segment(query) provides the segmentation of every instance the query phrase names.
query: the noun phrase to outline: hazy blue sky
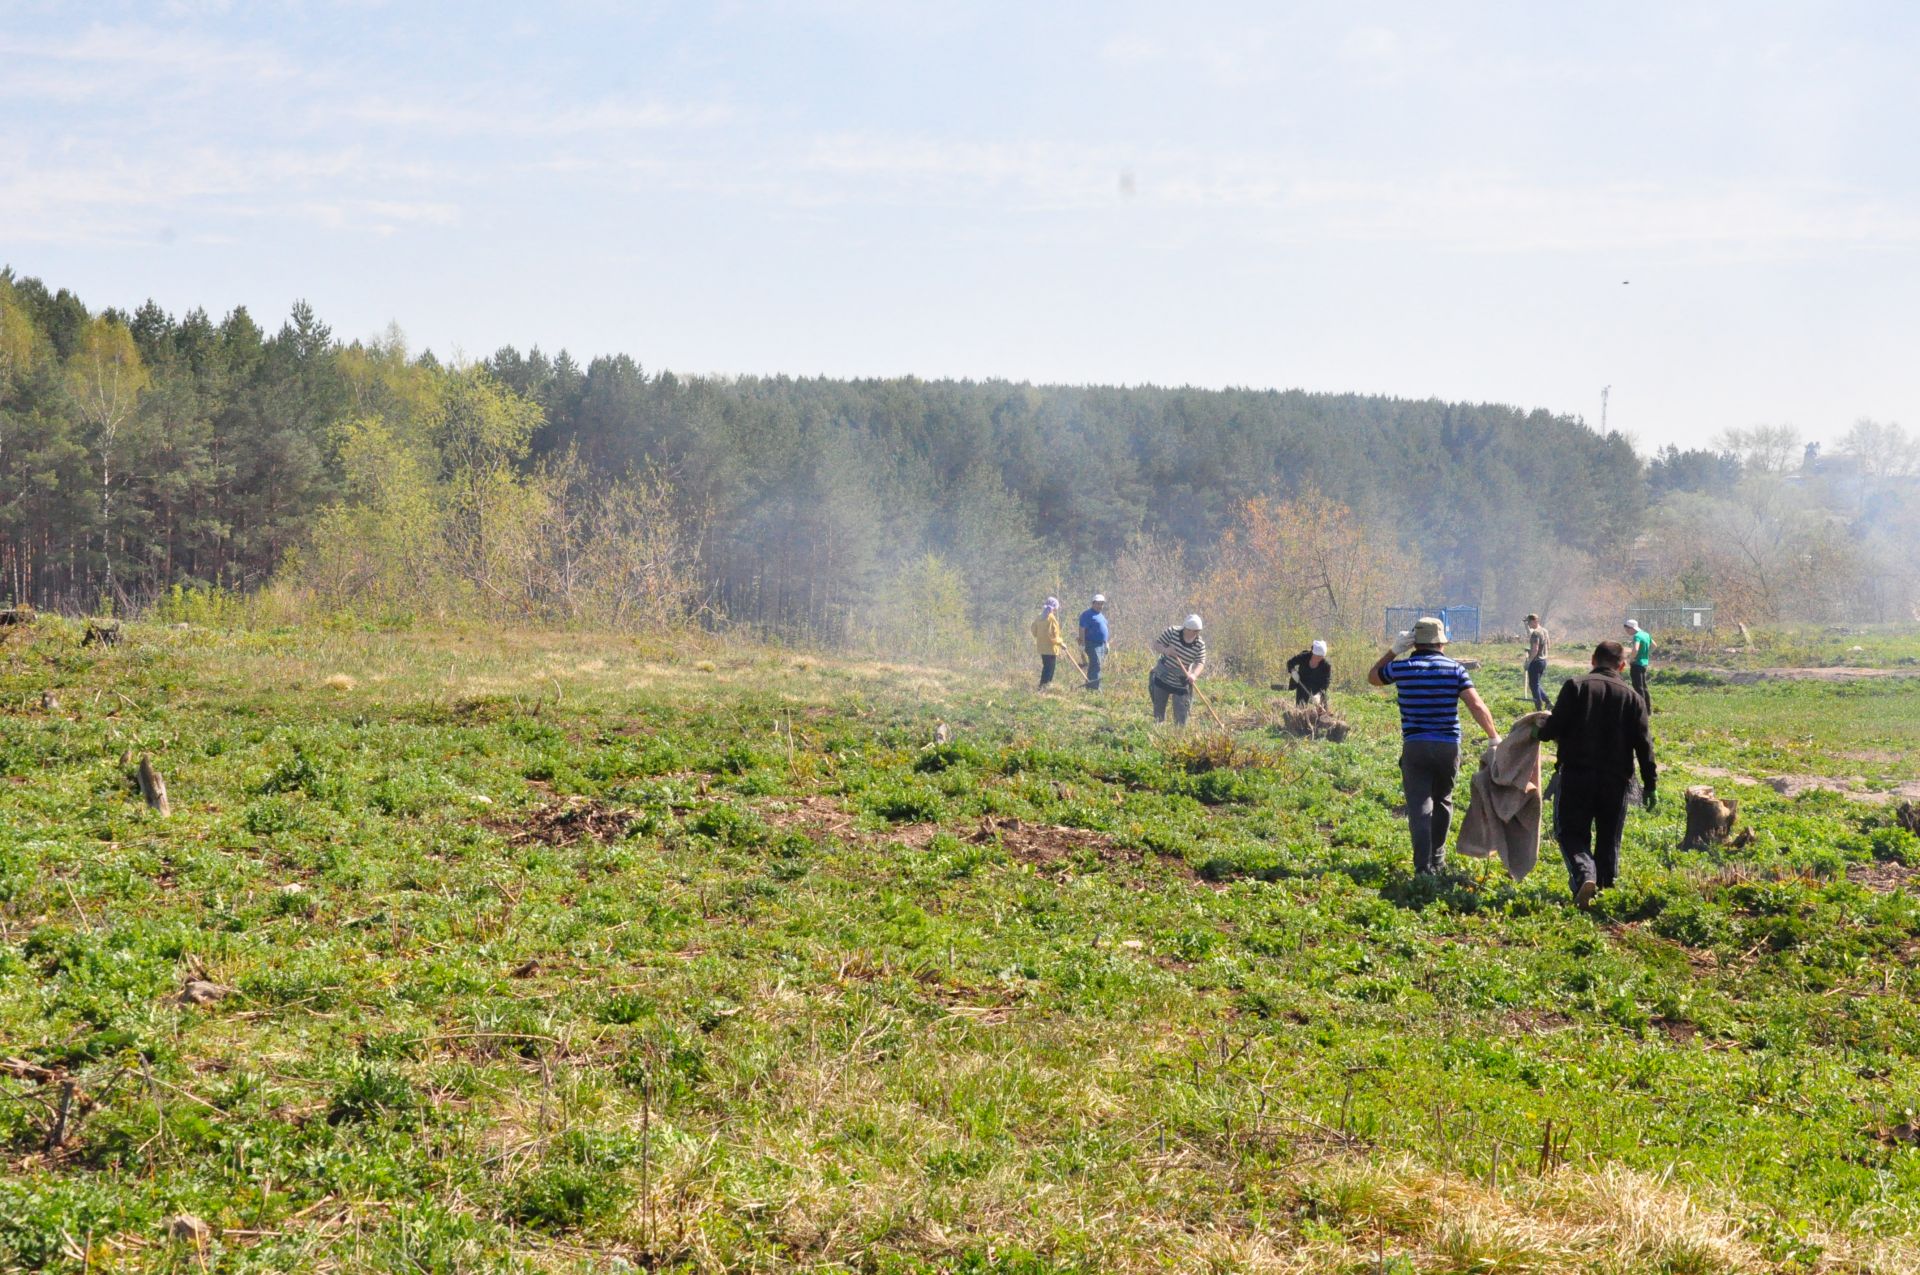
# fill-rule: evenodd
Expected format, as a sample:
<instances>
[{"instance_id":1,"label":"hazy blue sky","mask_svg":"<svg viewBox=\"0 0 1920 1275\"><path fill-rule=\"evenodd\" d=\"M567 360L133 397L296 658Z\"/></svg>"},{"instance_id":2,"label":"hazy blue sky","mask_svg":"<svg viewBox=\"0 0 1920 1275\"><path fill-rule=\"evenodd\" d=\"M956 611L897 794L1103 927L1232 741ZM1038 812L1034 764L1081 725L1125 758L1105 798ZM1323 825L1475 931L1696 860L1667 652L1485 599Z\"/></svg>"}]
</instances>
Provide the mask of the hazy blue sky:
<instances>
[{"instance_id":1,"label":"hazy blue sky","mask_svg":"<svg viewBox=\"0 0 1920 1275\"><path fill-rule=\"evenodd\" d=\"M503 343L633 354L652 369L1289 386L1501 401L1598 417L1601 386L1613 385L1611 421L1647 446L1777 420L1829 437L1863 414L1920 427L1920 4L1831 2L1140 4L778 2L761 4L0 3L0 259L100 304L248 305L266 322L305 296L342 335L370 335L396 320L414 345L480 357Z\"/></svg>"}]
</instances>

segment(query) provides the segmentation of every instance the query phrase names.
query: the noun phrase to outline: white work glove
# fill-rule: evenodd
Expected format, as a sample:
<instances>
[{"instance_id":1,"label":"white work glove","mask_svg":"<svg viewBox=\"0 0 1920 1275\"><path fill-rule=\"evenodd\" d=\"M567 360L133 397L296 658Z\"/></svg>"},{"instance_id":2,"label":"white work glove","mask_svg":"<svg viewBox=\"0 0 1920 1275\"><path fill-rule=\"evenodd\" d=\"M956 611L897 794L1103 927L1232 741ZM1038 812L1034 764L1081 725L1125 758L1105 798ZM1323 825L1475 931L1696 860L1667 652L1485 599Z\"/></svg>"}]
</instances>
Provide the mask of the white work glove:
<instances>
[{"instance_id":1,"label":"white work glove","mask_svg":"<svg viewBox=\"0 0 1920 1275\"><path fill-rule=\"evenodd\" d=\"M1403 635L1396 640L1392 647L1394 654L1400 656L1404 656L1414 648L1413 636L1409 633Z\"/></svg>"}]
</instances>

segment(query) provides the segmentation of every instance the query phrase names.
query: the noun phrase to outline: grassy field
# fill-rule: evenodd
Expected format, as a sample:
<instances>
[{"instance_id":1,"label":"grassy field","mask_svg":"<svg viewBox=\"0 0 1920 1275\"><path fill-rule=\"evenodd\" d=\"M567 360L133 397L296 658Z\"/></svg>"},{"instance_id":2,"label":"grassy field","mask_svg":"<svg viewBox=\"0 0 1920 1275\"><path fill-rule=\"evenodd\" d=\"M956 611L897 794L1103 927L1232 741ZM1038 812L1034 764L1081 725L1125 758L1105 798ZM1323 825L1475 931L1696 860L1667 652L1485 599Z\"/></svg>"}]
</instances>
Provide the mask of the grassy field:
<instances>
[{"instance_id":1,"label":"grassy field","mask_svg":"<svg viewBox=\"0 0 1920 1275\"><path fill-rule=\"evenodd\" d=\"M1154 731L1136 664L1101 698L935 669L721 649L680 658L612 637L214 633L136 626L119 650L80 650L75 628L50 620L0 649L0 1267L99 1271L412 1270L1671 1272L1920 1270L1920 902L1908 887L1920 848L1889 802L1920 746L1920 680L1739 685L1709 675L1656 684L1661 806L1630 821L1622 884L1589 916L1572 911L1553 849L1524 884L1471 860L1438 886L1410 879L1388 695L1343 695L1355 732L1346 744L1294 744L1265 727L1271 694L1216 687L1232 740ZM1747 848L1682 853L1680 794L1690 773L1741 799ZM166 774L173 816L148 814L128 776L143 752ZM1503 721L1524 708L1517 666L1479 677Z\"/></svg>"}]
</instances>

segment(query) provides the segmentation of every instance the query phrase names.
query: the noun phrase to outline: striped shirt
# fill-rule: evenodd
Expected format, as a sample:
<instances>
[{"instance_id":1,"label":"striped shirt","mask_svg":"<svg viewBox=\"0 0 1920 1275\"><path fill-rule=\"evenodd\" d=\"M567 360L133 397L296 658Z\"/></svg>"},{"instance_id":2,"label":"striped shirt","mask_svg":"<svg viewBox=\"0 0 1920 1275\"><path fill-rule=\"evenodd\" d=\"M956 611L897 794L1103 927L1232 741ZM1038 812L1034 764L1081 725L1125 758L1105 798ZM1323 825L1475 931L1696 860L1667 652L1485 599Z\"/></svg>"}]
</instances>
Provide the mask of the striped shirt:
<instances>
[{"instance_id":1,"label":"striped shirt","mask_svg":"<svg viewBox=\"0 0 1920 1275\"><path fill-rule=\"evenodd\" d=\"M1190 642L1184 639L1182 627L1169 627L1159 635L1158 642L1172 648L1173 655L1162 655L1153 671L1152 679L1168 689L1185 691L1189 685L1183 666L1187 669L1195 668L1206 660L1206 646L1204 638L1198 635Z\"/></svg>"},{"instance_id":2,"label":"striped shirt","mask_svg":"<svg viewBox=\"0 0 1920 1275\"><path fill-rule=\"evenodd\" d=\"M1458 662L1436 651L1416 651L1406 657L1388 662L1380 671L1381 681L1398 687L1398 700L1404 740L1459 742L1461 738L1458 704L1460 697L1474 686L1465 668Z\"/></svg>"}]
</instances>

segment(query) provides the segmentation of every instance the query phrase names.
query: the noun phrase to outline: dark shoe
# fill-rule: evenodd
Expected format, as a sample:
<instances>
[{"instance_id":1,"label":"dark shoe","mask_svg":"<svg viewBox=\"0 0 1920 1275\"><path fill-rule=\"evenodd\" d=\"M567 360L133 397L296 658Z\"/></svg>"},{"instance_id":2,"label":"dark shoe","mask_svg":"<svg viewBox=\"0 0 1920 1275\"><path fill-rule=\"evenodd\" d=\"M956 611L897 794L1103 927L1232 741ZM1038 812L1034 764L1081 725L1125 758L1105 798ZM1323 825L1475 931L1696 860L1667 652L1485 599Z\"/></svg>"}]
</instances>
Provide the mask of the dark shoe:
<instances>
[{"instance_id":1,"label":"dark shoe","mask_svg":"<svg viewBox=\"0 0 1920 1275\"><path fill-rule=\"evenodd\" d=\"M1598 892L1598 887L1594 881L1586 880L1581 883L1574 895L1574 903L1581 911L1590 910L1593 901Z\"/></svg>"}]
</instances>

